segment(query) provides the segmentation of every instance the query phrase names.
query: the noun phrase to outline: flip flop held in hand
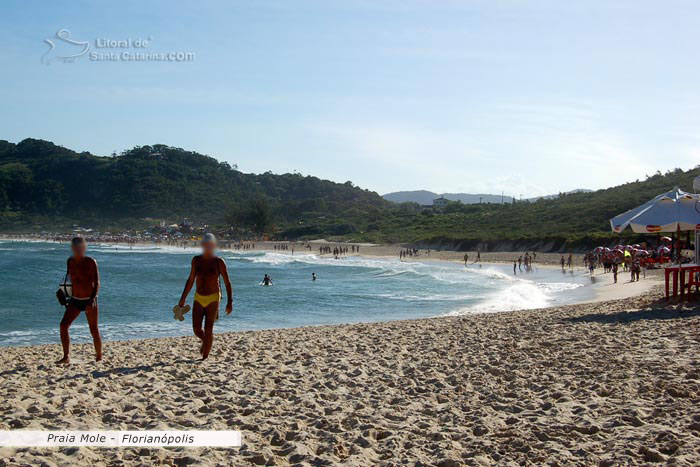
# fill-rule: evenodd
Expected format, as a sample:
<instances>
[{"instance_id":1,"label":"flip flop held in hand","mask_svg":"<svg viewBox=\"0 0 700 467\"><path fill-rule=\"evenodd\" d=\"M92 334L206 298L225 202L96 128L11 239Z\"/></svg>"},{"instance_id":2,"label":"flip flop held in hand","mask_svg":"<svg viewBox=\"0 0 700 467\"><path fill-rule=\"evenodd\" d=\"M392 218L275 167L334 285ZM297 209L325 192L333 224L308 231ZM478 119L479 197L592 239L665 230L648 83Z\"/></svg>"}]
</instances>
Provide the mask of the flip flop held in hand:
<instances>
[{"instance_id":1,"label":"flip flop held in hand","mask_svg":"<svg viewBox=\"0 0 700 467\"><path fill-rule=\"evenodd\" d=\"M185 317L183 316L188 313L191 309L190 305L187 304L183 306L176 305L173 307L173 311L174 317L175 320L184 321Z\"/></svg>"}]
</instances>

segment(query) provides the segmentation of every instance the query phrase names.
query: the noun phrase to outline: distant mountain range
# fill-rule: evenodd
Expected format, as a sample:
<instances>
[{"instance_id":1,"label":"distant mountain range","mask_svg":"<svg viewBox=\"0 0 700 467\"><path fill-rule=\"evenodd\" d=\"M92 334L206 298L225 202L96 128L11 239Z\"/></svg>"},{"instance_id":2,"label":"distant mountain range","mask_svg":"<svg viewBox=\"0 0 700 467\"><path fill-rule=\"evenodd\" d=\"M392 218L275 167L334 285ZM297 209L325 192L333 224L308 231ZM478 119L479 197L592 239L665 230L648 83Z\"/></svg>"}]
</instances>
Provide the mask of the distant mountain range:
<instances>
[{"instance_id":1,"label":"distant mountain range","mask_svg":"<svg viewBox=\"0 0 700 467\"><path fill-rule=\"evenodd\" d=\"M422 205L432 205L435 198L443 197L452 201L460 201L465 204L490 203L511 203L514 199L510 196L505 196L490 194L449 193L440 194L425 190L417 190L415 191L402 191L385 194L383 198L389 201L397 203L413 202ZM558 193L557 194L528 198L527 201L536 201L540 199L553 199L559 197ZM590 192L593 190L583 189L577 189L565 193L568 194L586 192Z\"/></svg>"},{"instance_id":2,"label":"distant mountain range","mask_svg":"<svg viewBox=\"0 0 700 467\"><path fill-rule=\"evenodd\" d=\"M501 203L502 199L501 195L482 194L448 193L440 194L425 190L418 190L416 191L402 191L385 194L383 198L389 201L398 203L411 202L417 203L421 205L433 205L433 200L442 196L453 201L460 201L466 204L475 204L480 202L487 203ZM512 197L504 196L502 201L507 202L512 202Z\"/></svg>"}]
</instances>

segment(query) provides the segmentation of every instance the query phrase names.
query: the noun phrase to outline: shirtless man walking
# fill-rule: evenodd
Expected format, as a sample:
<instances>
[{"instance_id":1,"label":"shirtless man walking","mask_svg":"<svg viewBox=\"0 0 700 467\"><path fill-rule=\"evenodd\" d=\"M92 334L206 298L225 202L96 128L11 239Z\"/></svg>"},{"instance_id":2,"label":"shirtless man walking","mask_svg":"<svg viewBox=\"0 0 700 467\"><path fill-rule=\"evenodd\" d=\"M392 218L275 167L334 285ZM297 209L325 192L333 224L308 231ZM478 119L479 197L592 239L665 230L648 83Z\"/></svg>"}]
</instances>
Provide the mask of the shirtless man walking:
<instances>
[{"instance_id":1,"label":"shirtless man walking","mask_svg":"<svg viewBox=\"0 0 700 467\"><path fill-rule=\"evenodd\" d=\"M98 310L97 297L100 286L99 274L97 263L94 259L86 255L87 243L83 237L74 237L71 242L72 255L67 261L67 277L72 285L71 297L67 297L66 310L60 325L60 335L63 351L63 358L55 363L60 364L70 364L70 346L69 327L82 311L85 311L95 349L96 359L98 363L102 358L102 344L98 324Z\"/></svg>"},{"instance_id":2,"label":"shirtless man walking","mask_svg":"<svg viewBox=\"0 0 700 467\"><path fill-rule=\"evenodd\" d=\"M226 315L231 314L233 306L232 289L225 262L215 254L217 246L215 235L208 233L203 238L201 243L202 249L202 254L194 257L191 264L191 270L178 305L183 307L189 293L196 281L196 290L194 301L192 322L194 334L202 341L200 351L203 361L208 357L213 343L213 331L214 323L218 318L219 304L222 298L219 280L219 276L223 278L227 294ZM204 329L201 327L204 320Z\"/></svg>"}]
</instances>

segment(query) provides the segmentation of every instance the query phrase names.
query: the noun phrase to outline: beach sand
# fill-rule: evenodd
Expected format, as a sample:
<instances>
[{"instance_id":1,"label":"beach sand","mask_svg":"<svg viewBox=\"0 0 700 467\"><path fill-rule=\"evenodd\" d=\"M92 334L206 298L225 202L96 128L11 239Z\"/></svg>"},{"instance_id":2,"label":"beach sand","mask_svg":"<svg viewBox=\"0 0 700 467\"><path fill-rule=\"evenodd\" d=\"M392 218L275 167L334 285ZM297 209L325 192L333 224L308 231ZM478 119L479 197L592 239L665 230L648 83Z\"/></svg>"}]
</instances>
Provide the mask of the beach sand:
<instances>
[{"instance_id":1,"label":"beach sand","mask_svg":"<svg viewBox=\"0 0 700 467\"><path fill-rule=\"evenodd\" d=\"M543 465L640 465L656 462L690 465L700 464L700 357L700 308L662 305L658 288L637 298L536 310L405 321L235 333L217 335L209 362L196 362L197 341L191 337L105 343L105 361L94 364L91 345L75 345L70 367L55 367L49 363L60 355L59 346L2 348L0 358L0 429L209 429L240 429L245 443L240 449L183 449L0 448L0 465L291 465Z\"/></svg>"},{"instance_id":2,"label":"beach sand","mask_svg":"<svg viewBox=\"0 0 700 467\"><path fill-rule=\"evenodd\" d=\"M437 260L464 263L464 254L468 254L470 264L476 260L477 256L477 251L431 250L429 254L424 250L420 250L419 260ZM398 258L401 250L406 248L399 245L370 245L361 247L360 251L362 255L383 257ZM517 252L481 252L481 262L486 263L512 263L520 257L525 257L525 251ZM540 266L546 265L560 267L560 261L562 256L568 259L568 253L550 253L536 252L535 265ZM583 267L583 254L573 254L573 263L575 267ZM528 253L532 255L532 250Z\"/></svg>"}]
</instances>

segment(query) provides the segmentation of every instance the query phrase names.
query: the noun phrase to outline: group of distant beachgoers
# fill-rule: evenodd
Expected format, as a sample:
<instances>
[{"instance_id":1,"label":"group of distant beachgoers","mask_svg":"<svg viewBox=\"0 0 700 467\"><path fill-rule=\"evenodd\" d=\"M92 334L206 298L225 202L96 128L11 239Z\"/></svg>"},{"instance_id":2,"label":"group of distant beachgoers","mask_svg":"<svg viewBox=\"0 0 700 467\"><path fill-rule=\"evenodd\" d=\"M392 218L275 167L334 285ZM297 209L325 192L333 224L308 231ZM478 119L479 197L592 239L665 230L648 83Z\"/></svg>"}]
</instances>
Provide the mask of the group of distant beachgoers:
<instances>
[{"instance_id":1,"label":"group of distant beachgoers","mask_svg":"<svg viewBox=\"0 0 700 467\"><path fill-rule=\"evenodd\" d=\"M350 254L350 253L357 254L360 252L360 247L352 244L350 248L346 246L334 246L334 247L323 245L318 247L319 255L331 254L336 260L343 256Z\"/></svg>"},{"instance_id":2,"label":"group of distant beachgoers","mask_svg":"<svg viewBox=\"0 0 700 467\"><path fill-rule=\"evenodd\" d=\"M405 249L401 249L399 252L399 260L403 260L408 257L419 257L421 253L419 249L415 248L409 248ZM426 250L426 255L429 256L430 254L430 249Z\"/></svg>"},{"instance_id":3,"label":"group of distant beachgoers","mask_svg":"<svg viewBox=\"0 0 700 467\"><path fill-rule=\"evenodd\" d=\"M585 254L583 261L592 276L597 268L602 267L604 273L613 273L614 283L617 283L620 269L624 272L630 272L630 281L640 281L640 277L645 277L647 269L653 269L665 264L691 261L689 257L684 257L681 253L684 248L693 249L692 245L686 242L678 241L675 245L671 237L660 237L656 246L635 244L629 245L618 244L614 248L599 246Z\"/></svg>"},{"instance_id":4,"label":"group of distant beachgoers","mask_svg":"<svg viewBox=\"0 0 700 467\"><path fill-rule=\"evenodd\" d=\"M533 269L533 263L536 259L536 252L533 251L531 256L529 252L525 252L524 256L519 256L517 260L514 260L513 265L513 272L515 276L519 271L522 272L524 267L525 272L531 272ZM570 254L569 262L571 262L571 256Z\"/></svg>"}]
</instances>

